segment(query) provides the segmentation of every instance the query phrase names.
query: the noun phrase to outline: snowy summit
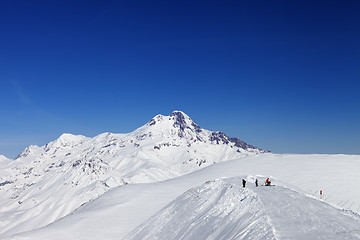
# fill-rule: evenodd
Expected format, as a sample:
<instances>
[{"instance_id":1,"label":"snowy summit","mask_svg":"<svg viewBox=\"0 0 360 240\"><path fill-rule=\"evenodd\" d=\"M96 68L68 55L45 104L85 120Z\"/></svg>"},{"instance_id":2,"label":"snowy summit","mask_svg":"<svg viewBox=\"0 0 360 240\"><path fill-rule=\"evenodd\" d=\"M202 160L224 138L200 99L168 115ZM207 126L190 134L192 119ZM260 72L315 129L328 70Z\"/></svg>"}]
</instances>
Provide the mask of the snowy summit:
<instances>
[{"instance_id":1,"label":"snowy summit","mask_svg":"<svg viewBox=\"0 0 360 240\"><path fill-rule=\"evenodd\" d=\"M63 134L57 139L41 147L34 145L28 147L23 151L12 161L2 158L0 185L1 201L3 205L2 211L14 213L13 220L6 219L0 230L0 234L6 233L6 235L29 230L34 227L27 222L37 222L36 227L41 227L69 214L84 203L96 198L112 188L126 184L155 182L179 176L216 163L250 155L268 152L247 144L236 138L231 138L220 132L212 132L201 128L191 118L181 111L175 111L169 116L157 115L146 124L131 133L123 134L104 133L92 138L86 137L81 135ZM50 207L58 209L54 212L41 210ZM55 190L58 196L56 202L52 199ZM19 210L22 214L14 214ZM40 210L40 214L32 214Z\"/></svg>"},{"instance_id":2,"label":"snowy summit","mask_svg":"<svg viewBox=\"0 0 360 240\"><path fill-rule=\"evenodd\" d=\"M327 239L360 239L360 218L357 214L360 208L360 192L357 187L359 156L334 155L296 155L274 154L248 144L237 138L228 137L225 133L206 130L197 125L191 118L181 111L175 111L168 116L157 115L146 124L130 133L124 134L104 133L92 138L80 135L64 134L57 139L43 146L29 146L13 160L0 157L0 238L12 240L71 239L318 239L325 235ZM264 187L265 176L271 177L276 186ZM320 188L325 191L324 199L318 200ZM260 180L259 188L254 185L254 179ZM241 186L242 178L247 181L246 187Z\"/></svg>"}]
</instances>

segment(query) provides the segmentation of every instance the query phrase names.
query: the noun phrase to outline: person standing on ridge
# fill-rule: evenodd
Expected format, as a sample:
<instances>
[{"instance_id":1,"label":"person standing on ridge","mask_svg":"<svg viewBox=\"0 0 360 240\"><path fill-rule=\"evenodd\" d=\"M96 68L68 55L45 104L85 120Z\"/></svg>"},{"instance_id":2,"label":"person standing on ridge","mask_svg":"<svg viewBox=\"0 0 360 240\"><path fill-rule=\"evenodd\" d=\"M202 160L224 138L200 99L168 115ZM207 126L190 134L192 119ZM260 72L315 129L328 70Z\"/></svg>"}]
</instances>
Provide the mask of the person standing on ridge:
<instances>
[{"instance_id":1,"label":"person standing on ridge","mask_svg":"<svg viewBox=\"0 0 360 240\"><path fill-rule=\"evenodd\" d=\"M255 182L256 187L258 187L258 179L256 179Z\"/></svg>"},{"instance_id":2,"label":"person standing on ridge","mask_svg":"<svg viewBox=\"0 0 360 240\"><path fill-rule=\"evenodd\" d=\"M244 179L242 179L242 184L245 189L246 181L245 179Z\"/></svg>"}]
</instances>

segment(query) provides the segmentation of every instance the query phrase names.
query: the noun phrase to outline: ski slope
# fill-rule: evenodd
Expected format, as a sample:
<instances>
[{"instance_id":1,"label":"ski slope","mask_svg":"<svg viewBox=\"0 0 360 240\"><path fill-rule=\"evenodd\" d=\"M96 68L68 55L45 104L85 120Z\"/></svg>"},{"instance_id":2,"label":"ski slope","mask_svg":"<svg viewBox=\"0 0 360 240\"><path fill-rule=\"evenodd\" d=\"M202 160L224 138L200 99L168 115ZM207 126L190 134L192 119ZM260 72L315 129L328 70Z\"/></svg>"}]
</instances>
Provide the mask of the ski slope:
<instances>
[{"instance_id":1,"label":"ski slope","mask_svg":"<svg viewBox=\"0 0 360 240\"><path fill-rule=\"evenodd\" d=\"M336 203L351 199L350 206L356 210L359 206L360 192L357 186L360 179L358 172L360 156L330 155L289 155L263 154L215 164L189 174L161 182L125 185L108 191L101 196L81 207L72 214L44 227L5 238L13 240L72 239L156 239L154 235L164 236L179 229L189 229L184 236L176 235L181 239L219 239L220 233L227 234L235 238L241 236L245 239L273 239L360 239L359 234L360 223L358 215L343 210ZM262 184L264 177L271 177L276 187L254 187L255 175ZM321 189L325 192L322 202L317 194L313 196L306 194ZM239 185L243 176L248 182L245 190ZM152 222L165 227L161 229L151 227ZM208 224L202 225L207 215L211 220ZM218 217L227 212L230 218ZM184 205L192 197L196 200Z\"/></svg>"}]
</instances>

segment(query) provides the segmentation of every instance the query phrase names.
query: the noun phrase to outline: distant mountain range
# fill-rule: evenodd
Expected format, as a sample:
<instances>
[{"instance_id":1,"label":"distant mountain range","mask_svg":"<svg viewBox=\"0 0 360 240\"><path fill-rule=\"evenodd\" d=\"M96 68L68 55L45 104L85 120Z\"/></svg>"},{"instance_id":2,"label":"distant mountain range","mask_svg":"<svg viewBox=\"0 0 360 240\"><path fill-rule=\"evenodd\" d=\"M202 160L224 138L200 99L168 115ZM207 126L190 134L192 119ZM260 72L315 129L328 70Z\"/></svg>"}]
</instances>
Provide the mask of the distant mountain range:
<instances>
[{"instance_id":1,"label":"distant mountain range","mask_svg":"<svg viewBox=\"0 0 360 240\"><path fill-rule=\"evenodd\" d=\"M37 220L39 228L71 213L83 204L96 198L113 187L129 184L154 182L164 180L189 173L218 162L230 160L256 154L268 153L269 151L260 149L248 144L237 138L230 138L225 133L208 131L197 125L191 118L181 111L175 111L168 116L157 115L146 124L131 133L123 134L104 133L92 138L79 135L63 134L58 139L40 147L33 145L28 147L12 161L0 155L0 200L2 204L2 211L15 213L8 223L3 223L0 229L0 234L10 235L25 230Z\"/></svg>"}]
</instances>

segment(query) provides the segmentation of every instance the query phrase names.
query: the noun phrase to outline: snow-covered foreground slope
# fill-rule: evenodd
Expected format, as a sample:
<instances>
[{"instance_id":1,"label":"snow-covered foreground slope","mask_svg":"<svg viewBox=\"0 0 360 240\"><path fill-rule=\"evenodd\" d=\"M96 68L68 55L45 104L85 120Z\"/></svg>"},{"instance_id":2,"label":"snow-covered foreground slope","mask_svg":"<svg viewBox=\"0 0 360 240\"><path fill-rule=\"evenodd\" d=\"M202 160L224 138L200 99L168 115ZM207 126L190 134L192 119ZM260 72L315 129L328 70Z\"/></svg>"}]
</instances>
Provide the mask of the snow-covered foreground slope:
<instances>
[{"instance_id":1,"label":"snow-covered foreground slope","mask_svg":"<svg viewBox=\"0 0 360 240\"><path fill-rule=\"evenodd\" d=\"M112 189L93 201L86 204L72 214L61 219L46 227L17 235L7 239L120 239L141 236L151 236L156 233L149 230L151 222L163 221L162 225L172 228L174 221L179 228L188 228L193 227L195 233L198 237L202 234L195 224L201 224L199 220L213 209L214 221L219 220L217 227L231 234L239 233L248 236L266 236L270 239L274 237L281 239L360 239L359 234L360 223L356 215L350 216L349 212L333 208L326 202L356 211L360 206L360 189L358 185L360 178L358 172L360 164L360 156L332 155L289 155L263 154L215 164L211 166L183 176L161 182L142 184L131 184ZM187 199L193 193L199 195L199 199L192 203L197 206L209 204L209 211L199 207L199 215L191 215L192 204L174 211L188 213L180 223L176 215L165 215L166 211ZM216 215L218 208L228 212L232 217L229 221L234 226L242 225L241 229L234 230L226 228ZM255 189L252 176L257 176L261 185L264 177L271 176L276 187L261 187ZM248 183L246 189L238 188L239 180L226 180L213 182L212 180L240 176L247 176ZM263 231L251 228L251 224L247 225L246 220L251 214L256 224L263 224ZM248 205L240 206L242 197L247 197L244 201L259 209L258 213ZM230 209L243 216L245 223L240 223L238 218L232 215ZM217 224L213 222L203 231L208 233ZM208 203L200 202L206 198L207 194L214 195ZM318 200L318 190L323 190L323 201ZM303 192L314 193L315 197L306 197ZM162 234L166 234L168 229L164 228ZM154 220L146 222L152 215ZM186 221L192 217L194 221ZM198 194L201 190L205 195ZM259 239L255 237L247 239ZM210 180L210 184L205 183Z\"/></svg>"},{"instance_id":2,"label":"snow-covered foreground slope","mask_svg":"<svg viewBox=\"0 0 360 240\"><path fill-rule=\"evenodd\" d=\"M216 181L209 181L199 187L191 189L179 197L124 238L128 240L163 239L171 240L188 239L212 239L216 240L239 239L290 239L294 240L313 239L360 239L360 219L356 219L327 204L305 196L297 192L281 186L261 187L256 187L252 184L247 188L241 187L241 178L232 178Z\"/></svg>"},{"instance_id":3,"label":"snow-covered foreground slope","mask_svg":"<svg viewBox=\"0 0 360 240\"><path fill-rule=\"evenodd\" d=\"M273 230L266 213L267 210L262 203L256 193L248 188L241 188L241 178L236 178L234 184L224 180L209 181L199 187L190 189L168 205L127 236L125 239L130 240L161 239L173 240L186 239L221 239L225 240L230 239L274 239Z\"/></svg>"}]
</instances>

